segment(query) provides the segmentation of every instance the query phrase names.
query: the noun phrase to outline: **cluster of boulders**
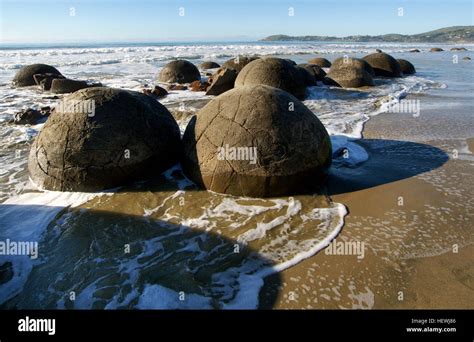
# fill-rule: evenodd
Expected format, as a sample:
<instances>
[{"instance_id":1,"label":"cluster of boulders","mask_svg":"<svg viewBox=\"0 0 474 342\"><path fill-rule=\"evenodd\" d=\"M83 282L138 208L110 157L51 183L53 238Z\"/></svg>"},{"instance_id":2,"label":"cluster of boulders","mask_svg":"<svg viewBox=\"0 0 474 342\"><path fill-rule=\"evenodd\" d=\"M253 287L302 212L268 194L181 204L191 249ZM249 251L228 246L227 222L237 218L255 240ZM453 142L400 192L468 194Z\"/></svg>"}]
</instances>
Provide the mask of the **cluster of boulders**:
<instances>
[{"instance_id":1,"label":"cluster of boulders","mask_svg":"<svg viewBox=\"0 0 474 342\"><path fill-rule=\"evenodd\" d=\"M143 93L104 87L86 87L64 97L61 102L76 104L72 107L60 106L53 111L33 143L29 157L29 170L31 179L42 188L63 191L96 191L119 186L135 181L149 178L180 162L187 177L205 189L227 194L260 197L286 195L315 189L323 182L332 157L331 141L323 124L300 100L305 97L306 87L322 83L351 88L374 85L373 77L396 77L415 72L413 65L405 60L397 60L381 51L361 58L338 58L331 63L321 57L299 65L290 60L271 57L238 57L221 64L207 62L199 66L202 71L215 70L207 80L195 65L186 60L177 60L166 64L158 76L158 81L167 85L168 90L160 86L144 89ZM170 91L185 88L216 96L191 119L181 140L178 124L166 107L156 101ZM58 70L46 68L41 73L54 75L51 83L64 80ZM16 75L15 82L27 79ZM27 115L36 116L42 113L34 112ZM32 78L39 73L35 68Z\"/></svg>"},{"instance_id":2,"label":"cluster of boulders","mask_svg":"<svg viewBox=\"0 0 474 342\"><path fill-rule=\"evenodd\" d=\"M31 179L41 188L62 191L97 191L118 186L157 175L180 161L187 176L197 184L207 189L228 194L263 197L293 194L320 186L331 163L331 142L327 132L320 120L296 96L304 98L305 77L323 78L319 67L298 66L287 60L272 58L234 60L217 70L209 82L211 91L220 88L224 92L223 84L229 73L234 74L232 85L224 93L214 98L191 119L181 141L178 124L168 110L155 99L166 94L166 89L157 86L142 93L105 87L89 87L65 96L61 103L71 103L75 106L57 106L33 142L30 152L28 164ZM203 85L190 62L172 63L160 73L160 79L194 88ZM229 146L243 153L239 158L222 156L219 147Z\"/></svg>"},{"instance_id":3,"label":"cluster of boulders","mask_svg":"<svg viewBox=\"0 0 474 342\"><path fill-rule=\"evenodd\" d=\"M34 86L35 85L39 86L43 90L58 94L62 94L74 92L83 88L101 86L101 84L99 83L92 84L85 81L69 79L62 75L55 67L44 64L33 64L22 67L16 74L12 82L13 86L18 87Z\"/></svg>"}]
</instances>

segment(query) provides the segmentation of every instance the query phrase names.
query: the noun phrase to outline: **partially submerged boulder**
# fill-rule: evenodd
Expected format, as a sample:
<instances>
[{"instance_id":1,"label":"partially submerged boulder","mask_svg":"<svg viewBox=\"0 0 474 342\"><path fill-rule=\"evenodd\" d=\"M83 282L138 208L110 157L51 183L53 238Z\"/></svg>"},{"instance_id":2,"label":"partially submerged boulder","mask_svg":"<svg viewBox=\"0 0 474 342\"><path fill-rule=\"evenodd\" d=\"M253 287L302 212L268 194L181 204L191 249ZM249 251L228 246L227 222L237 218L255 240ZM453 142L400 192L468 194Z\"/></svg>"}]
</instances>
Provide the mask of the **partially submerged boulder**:
<instances>
[{"instance_id":1,"label":"partially submerged boulder","mask_svg":"<svg viewBox=\"0 0 474 342\"><path fill-rule=\"evenodd\" d=\"M199 65L200 69L204 70L211 69L219 68L221 66L217 63L212 61L205 61Z\"/></svg>"},{"instance_id":2,"label":"partially submerged boulder","mask_svg":"<svg viewBox=\"0 0 474 342\"><path fill-rule=\"evenodd\" d=\"M309 64L313 64L318 66L322 68L327 68L331 67L331 62L328 60L324 58L313 58L308 61Z\"/></svg>"},{"instance_id":3,"label":"partially submerged boulder","mask_svg":"<svg viewBox=\"0 0 474 342\"><path fill-rule=\"evenodd\" d=\"M195 65L188 61L184 60L176 60L166 64L160 72L159 77L159 82L168 83L179 83L181 84L186 83L190 83L196 80L200 80L201 78L200 73L198 69Z\"/></svg>"},{"instance_id":4,"label":"partially submerged boulder","mask_svg":"<svg viewBox=\"0 0 474 342\"><path fill-rule=\"evenodd\" d=\"M235 87L237 87L262 84L282 89L294 95L299 99L303 99L305 96L306 84L305 76L301 73L299 69L286 60L278 58L269 57L255 60L245 66L238 75L235 81Z\"/></svg>"},{"instance_id":5,"label":"partially submerged boulder","mask_svg":"<svg viewBox=\"0 0 474 342\"><path fill-rule=\"evenodd\" d=\"M31 179L41 188L62 191L97 191L122 185L132 181L146 179L162 172L176 163L180 155L181 147L179 127L167 109L156 100L141 93L105 87L95 87L81 90L65 97L55 109L33 142L30 152L28 166Z\"/></svg>"},{"instance_id":6,"label":"partially submerged boulder","mask_svg":"<svg viewBox=\"0 0 474 342\"><path fill-rule=\"evenodd\" d=\"M187 177L203 188L217 192L241 196L261 197L291 195L303 191L311 191L322 184L325 178L325 172L331 164L331 143L328 133L317 117L295 97L285 91L264 85L238 87L213 99L192 118L183 136L184 154L182 162L183 170Z\"/></svg>"},{"instance_id":7,"label":"partially submerged boulder","mask_svg":"<svg viewBox=\"0 0 474 342\"><path fill-rule=\"evenodd\" d=\"M367 86L373 86L374 84L372 77L369 73L362 68L359 68L351 66L344 66L342 67L334 68L332 67L327 75L323 81L324 84L336 86L346 88L357 88Z\"/></svg>"},{"instance_id":8,"label":"partially submerged boulder","mask_svg":"<svg viewBox=\"0 0 474 342\"><path fill-rule=\"evenodd\" d=\"M430 52L440 52L445 51L441 48L440 48L434 47L436 48L432 48L431 47Z\"/></svg>"},{"instance_id":9,"label":"partially submerged boulder","mask_svg":"<svg viewBox=\"0 0 474 342\"><path fill-rule=\"evenodd\" d=\"M100 83L94 84L90 84L86 81L79 80L65 79L67 78L61 79L57 78L52 80L50 91L53 93L60 94L71 93L85 88L92 87L100 87L101 85Z\"/></svg>"},{"instance_id":10,"label":"partially submerged boulder","mask_svg":"<svg viewBox=\"0 0 474 342\"><path fill-rule=\"evenodd\" d=\"M374 71L376 76L391 77L401 77L402 74L400 66L396 59L389 55L385 53L374 53L361 58L366 61L367 61Z\"/></svg>"},{"instance_id":11,"label":"partially submerged boulder","mask_svg":"<svg viewBox=\"0 0 474 342\"><path fill-rule=\"evenodd\" d=\"M253 56L239 56L234 58L233 58L226 61L222 66L222 67L230 69L233 69L238 73L249 63L257 59L259 59L259 57Z\"/></svg>"},{"instance_id":12,"label":"partially submerged boulder","mask_svg":"<svg viewBox=\"0 0 474 342\"><path fill-rule=\"evenodd\" d=\"M336 59L335 59L332 64L331 69L332 70L339 68L351 67L354 68L360 68L364 70L369 73L372 77L376 75L373 69L368 62L363 59L356 58L350 57L341 57Z\"/></svg>"},{"instance_id":13,"label":"partially submerged boulder","mask_svg":"<svg viewBox=\"0 0 474 342\"><path fill-rule=\"evenodd\" d=\"M54 67L49 65L43 64L34 64L28 65L23 67L17 72L12 81L13 86L17 87L32 86L36 84L34 77L35 74L48 74L62 76L60 72Z\"/></svg>"},{"instance_id":14,"label":"partially submerged boulder","mask_svg":"<svg viewBox=\"0 0 474 342\"><path fill-rule=\"evenodd\" d=\"M299 64L296 66L303 68L309 72L314 78L317 81L322 81L326 75L326 72L319 66L315 64L303 63L305 64Z\"/></svg>"},{"instance_id":15,"label":"partially submerged boulder","mask_svg":"<svg viewBox=\"0 0 474 342\"><path fill-rule=\"evenodd\" d=\"M406 75L415 74L416 72L416 70L413 64L410 62L404 59L397 59L397 60L400 65L403 74L408 74Z\"/></svg>"},{"instance_id":16,"label":"partially submerged boulder","mask_svg":"<svg viewBox=\"0 0 474 342\"><path fill-rule=\"evenodd\" d=\"M49 116L51 109L48 105L47 107L43 107L39 110L32 108L28 108L18 112L14 114L13 123L22 125L25 124L34 125L39 123L46 119Z\"/></svg>"}]
</instances>

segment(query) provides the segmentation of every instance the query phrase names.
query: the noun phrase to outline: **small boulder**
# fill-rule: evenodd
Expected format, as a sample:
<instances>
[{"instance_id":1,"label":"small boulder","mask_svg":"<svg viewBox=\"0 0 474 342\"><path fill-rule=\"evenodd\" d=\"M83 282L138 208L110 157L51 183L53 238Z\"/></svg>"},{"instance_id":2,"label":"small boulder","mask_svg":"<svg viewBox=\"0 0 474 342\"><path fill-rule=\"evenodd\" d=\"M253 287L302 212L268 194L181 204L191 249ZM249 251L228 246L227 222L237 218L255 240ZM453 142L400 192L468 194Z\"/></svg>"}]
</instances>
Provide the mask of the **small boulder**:
<instances>
[{"instance_id":1,"label":"small boulder","mask_svg":"<svg viewBox=\"0 0 474 342\"><path fill-rule=\"evenodd\" d=\"M282 89L294 95L299 99L303 99L305 96L306 87L304 75L299 69L286 60L272 57L268 57L255 60L245 66L238 75L235 81L235 87L254 85L262 84Z\"/></svg>"},{"instance_id":2,"label":"small boulder","mask_svg":"<svg viewBox=\"0 0 474 342\"><path fill-rule=\"evenodd\" d=\"M323 83L329 85L346 88L355 88L367 86L373 86L374 84L372 77L369 73L362 68L358 68L353 66L344 66L336 68L332 67L326 77L324 78Z\"/></svg>"},{"instance_id":3,"label":"small boulder","mask_svg":"<svg viewBox=\"0 0 474 342\"><path fill-rule=\"evenodd\" d=\"M178 125L168 110L156 100L139 92L103 87L94 87L80 90L65 97L55 109L33 142L29 155L28 166L30 177L41 188L58 191L98 191L123 185L136 180L143 180L159 174L173 165L178 161L181 150L180 133Z\"/></svg>"},{"instance_id":4,"label":"small boulder","mask_svg":"<svg viewBox=\"0 0 474 342\"><path fill-rule=\"evenodd\" d=\"M440 52L445 51L441 48L432 48L431 47L430 52Z\"/></svg>"},{"instance_id":5,"label":"small boulder","mask_svg":"<svg viewBox=\"0 0 474 342\"><path fill-rule=\"evenodd\" d=\"M404 59L397 59L397 60L399 63L403 74L407 74L407 75L416 73L416 70L413 64L410 62Z\"/></svg>"},{"instance_id":6,"label":"small boulder","mask_svg":"<svg viewBox=\"0 0 474 342\"><path fill-rule=\"evenodd\" d=\"M46 74L35 74L33 77L35 81L35 83L41 87L43 91L49 91L51 87L53 79L65 79L65 77L61 75L51 74L52 73L48 73Z\"/></svg>"},{"instance_id":7,"label":"small boulder","mask_svg":"<svg viewBox=\"0 0 474 342\"><path fill-rule=\"evenodd\" d=\"M462 47L454 47L449 50L451 51L468 51L466 48Z\"/></svg>"},{"instance_id":8,"label":"small boulder","mask_svg":"<svg viewBox=\"0 0 474 342\"><path fill-rule=\"evenodd\" d=\"M467 60L465 61L471 60L471 58L467 56L462 58L464 59L462 60Z\"/></svg>"},{"instance_id":9,"label":"small boulder","mask_svg":"<svg viewBox=\"0 0 474 342\"><path fill-rule=\"evenodd\" d=\"M413 49L408 52L414 53L418 53L422 52L418 49Z\"/></svg>"},{"instance_id":10,"label":"small boulder","mask_svg":"<svg viewBox=\"0 0 474 342\"><path fill-rule=\"evenodd\" d=\"M196 80L200 80L201 78L200 73L198 69L195 65L188 61L184 60L176 60L166 64L160 72L159 77L159 82L168 83L179 83L181 84L186 83L190 83Z\"/></svg>"},{"instance_id":11,"label":"small boulder","mask_svg":"<svg viewBox=\"0 0 474 342\"><path fill-rule=\"evenodd\" d=\"M35 109L29 108L15 113L13 120L13 123L22 125L26 124L33 125L40 123L43 119L47 118L47 114L44 114L40 111Z\"/></svg>"},{"instance_id":12,"label":"small boulder","mask_svg":"<svg viewBox=\"0 0 474 342\"><path fill-rule=\"evenodd\" d=\"M219 95L233 88L234 86L235 80L237 76L237 71L231 68L221 67L209 80L210 86L207 88L206 95Z\"/></svg>"},{"instance_id":13,"label":"small boulder","mask_svg":"<svg viewBox=\"0 0 474 342\"><path fill-rule=\"evenodd\" d=\"M184 151L182 163L184 174L199 186L212 191L240 196L262 197L292 195L302 192L309 192L321 185L325 178L325 173L331 163L332 152L330 138L325 128L314 113L292 95L282 90L264 85L235 88L213 99L192 118L187 127L183 137Z\"/></svg>"},{"instance_id":14,"label":"small boulder","mask_svg":"<svg viewBox=\"0 0 474 342\"><path fill-rule=\"evenodd\" d=\"M396 59L389 55L385 53L376 53L365 56L361 59L367 61L374 71L376 76L391 77L401 77L402 73L401 72L401 68L399 64Z\"/></svg>"},{"instance_id":15,"label":"small boulder","mask_svg":"<svg viewBox=\"0 0 474 342\"><path fill-rule=\"evenodd\" d=\"M311 64L317 65L322 68L327 68L331 67L331 62L328 60L324 58L313 58L309 60L308 63Z\"/></svg>"},{"instance_id":16,"label":"small boulder","mask_svg":"<svg viewBox=\"0 0 474 342\"><path fill-rule=\"evenodd\" d=\"M53 79L51 85L50 92L58 94L71 93L76 91L82 89L95 86L101 86L101 84L89 84L88 82L79 80L65 79L66 78L62 79Z\"/></svg>"},{"instance_id":17,"label":"small boulder","mask_svg":"<svg viewBox=\"0 0 474 342\"><path fill-rule=\"evenodd\" d=\"M303 63L304 64L300 64L297 66L303 68L306 70L313 76L316 81L322 81L326 75L326 72L319 66L315 64Z\"/></svg>"},{"instance_id":18,"label":"small boulder","mask_svg":"<svg viewBox=\"0 0 474 342\"><path fill-rule=\"evenodd\" d=\"M199 65L200 69L204 70L211 69L219 68L221 66L217 63L212 61L205 61Z\"/></svg>"},{"instance_id":19,"label":"small boulder","mask_svg":"<svg viewBox=\"0 0 474 342\"><path fill-rule=\"evenodd\" d=\"M35 74L51 74L55 75L62 76L60 72L54 67L49 65L43 64L34 64L28 65L23 67L17 72L12 81L13 86L17 87L32 86L36 84L34 77Z\"/></svg>"},{"instance_id":20,"label":"small boulder","mask_svg":"<svg viewBox=\"0 0 474 342\"><path fill-rule=\"evenodd\" d=\"M257 59L259 59L259 57L253 56L239 56L237 57L236 57L226 61L222 66L229 69L234 69L237 73L237 74L249 63Z\"/></svg>"}]
</instances>

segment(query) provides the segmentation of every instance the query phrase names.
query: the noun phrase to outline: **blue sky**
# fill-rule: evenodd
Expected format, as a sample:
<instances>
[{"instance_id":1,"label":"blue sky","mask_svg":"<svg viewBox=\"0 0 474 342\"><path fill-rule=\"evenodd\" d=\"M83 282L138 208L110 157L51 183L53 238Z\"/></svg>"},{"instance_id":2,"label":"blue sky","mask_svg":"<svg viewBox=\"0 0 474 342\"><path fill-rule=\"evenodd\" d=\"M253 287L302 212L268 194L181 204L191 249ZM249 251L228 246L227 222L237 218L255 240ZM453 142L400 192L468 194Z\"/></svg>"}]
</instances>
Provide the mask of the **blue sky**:
<instances>
[{"instance_id":1,"label":"blue sky","mask_svg":"<svg viewBox=\"0 0 474 342\"><path fill-rule=\"evenodd\" d=\"M325 35L342 36L354 34L417 33L448 26L463 25L473 25L473 0L359 0L355 1L343 0L233 0L229 1L201 0L157 0L153 1L131 0L0 0L0 39L2 43L96 42L130 42L253 40L273 34L304 35ZM289 16L289 7L294 8L294 16ZM399 7L403 8L403 16L398 15ZM184 8L184 16L180 16L180 8Z\"/></svg>"}]
</instances>

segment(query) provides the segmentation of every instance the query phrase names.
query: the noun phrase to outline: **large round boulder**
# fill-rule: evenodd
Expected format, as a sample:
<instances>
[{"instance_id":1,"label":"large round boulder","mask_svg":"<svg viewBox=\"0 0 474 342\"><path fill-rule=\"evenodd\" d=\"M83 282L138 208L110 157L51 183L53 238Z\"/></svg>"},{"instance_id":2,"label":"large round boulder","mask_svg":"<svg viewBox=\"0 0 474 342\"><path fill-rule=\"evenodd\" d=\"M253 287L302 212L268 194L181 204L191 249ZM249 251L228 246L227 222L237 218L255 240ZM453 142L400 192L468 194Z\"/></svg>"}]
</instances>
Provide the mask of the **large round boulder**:
<instances>
[{"instance_id":1,"label":"large round boulder","mask_svg":"<svg viewBox=\"0 0 474 342\"><path fill-rule=\"evenodd\" d=\"M309 64L319 65L318 66L323 68L327 68L331 67L331 62L328 60L324 58L313 58L308 61Z\"/></svg>"},{"instance_id":2,"label":"large round boulder","mask_svg":"<svg viewBox=\"0 0 474 342\"><path fill-rule=\"evenodd\" d=\"M321 184L325 178L325 172L331 163L331 142L325 127L310 110L291 94L276 88L262 85L235 88L213 99L192 118L186 129L183 139L184 146L183 169L187 177L203 188L216 192L241 196L260 197L289 195L305 191L312 191Z\"/></svg>"},{"instance_id":3,"label":"large round boulder","mask_svg":"<svg viewBox=\"0 0 474 342\"><path fill-rule=\"evenodd\" d=\"M396 59L389 55L385 53L374 53L363 57L363 60L367 61L370 65L374 71L376 76L391 77L401 77L402 73L401 72L401 68L399 64Z\"/></svg>"},{"instance_id":4,"label":"large round boulder","mask_svg":"<svg viewBox=\"0 0 474 342\"><path fill-rule=\"evenodd\" d=\"M255 56L239 56L228 60L222 65L224 68L233 69L238 73L248 64L253 61L259 59L259 57Z\"/></svg>"},{"instance_id":5,"label":"large round boulder","mask_svg":"<svg viewBox=\"0 0 474 342\"><path fill-rule=\"evenodd\" d=\"M324 84L331 85L339 87L348 88L355 88L367 86L373 86L374 84L372 77L368 72L361 68L354 67L350 66L336 68L332 67L327 75L323 81Z\"/></svg>"},{"instance_id":6,"label":"large round boulder","mask_svg":"<svg viewBox=\"0 0 474 342\"><path fill-rule=\"evenodd\" d=\"M335 59L332 64L331 69L332 70L339 68L344 68L349 67L362 69L369 73L372 77L376 75L373 69L368 62L362 59L350 57L341 57L336 59Z\"/></svg>"},{"instance_id":7,"label":"large round boulder","mask_svg":"<svg viewBox=\"0 0 474 342\"><path fill-rule=\"evenodd\" d=\"M200 73L198 69L195 65L188 61L184 60L176 60L166 64L160 72L159 77L159 82L170 83L190 83L197 80L201 79Z\"/></svg>"},{"instance_id":8,"label":"large round boulder","mask_svg":"<svg viewBox=\"0 0 474 342\"><path fill-rule=\"evenodd\" d=\"M282 89L301 99L305 98L306 82L305 75L295 66L286 60L278 58L269 57L255 60L245 66L238 75L235 81L235 87L248 86L261 84Z\"/></svg>"},{"instance_id":9,"label":"large round boulder","mask_svg":"<svg viewBox=\"0 0 474 342\"><path fill-rule=\"evenodd\" d=\"M32 144L28 164L30 176L34 183L44 189L63 191L97 191L122 185L132 181L146 179L167 169L178 161L181 150L180 133L178 125L168 110L152 97L136 92L104 87L95 87L81 90L65 97L57 106Z\"/></svg>"},{"instance_id":10,"label":"large round boulder","mask_svg":"<svg viewBox=\"0 0 474 342\"><path fill-rule=\"evenodd\" d=\"M399 63L403 74L415 74L416 72L416 70L413 64L410 62L404 59L397 59L398 63Z\"/></svg>"},{"instance_id":11,"label":"large round boulder","mask_svg":"<svg viewBox=\"0 0 474 342\"><path fill-rule=\"evenodd\" d=\"M34 77L35 74L46 74L62 76L60 72L54 67L49 65L43 64L34 64L28 65L23 67L17 72L12 81L13 86L18 87L31 86L36 84Z\"/></svg>"}]
</instances>

